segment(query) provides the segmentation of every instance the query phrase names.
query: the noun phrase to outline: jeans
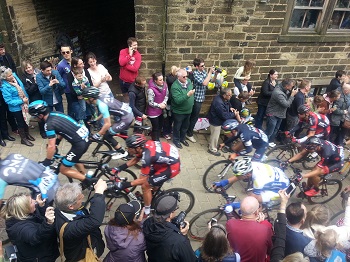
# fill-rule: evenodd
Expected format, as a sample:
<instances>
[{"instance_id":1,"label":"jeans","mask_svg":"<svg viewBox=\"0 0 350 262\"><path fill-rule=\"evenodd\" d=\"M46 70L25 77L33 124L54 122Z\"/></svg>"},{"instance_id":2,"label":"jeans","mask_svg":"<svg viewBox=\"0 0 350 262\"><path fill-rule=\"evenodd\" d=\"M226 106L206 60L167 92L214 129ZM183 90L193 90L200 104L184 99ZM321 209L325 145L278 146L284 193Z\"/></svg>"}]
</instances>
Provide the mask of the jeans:
<instances>
[{"instance_id":1,"label":"jeans","mask_svg":"<svg viewBox=\"0 0 350 262\"><path fill-rule=\"evenodd\" d=\"M196 123L198 119L202 104L202 102L196 102L195 100L190 117L189 127L187 131L187 136L192 137L193 135L193 130Z\"/></svg>"},{"instance_id":2,"label":"jeans","mask_svg":"<svg viewBox=\"0 0 350 262\"><path fill-rule=\"evenodd\" d=\"M255 127L259 129L262 129L263 121L264 117L266 112L267 106L261 105L258 104L258 109L255 119Z\"/></svg>"},{"instance_id":3,"label":"jeans","mask_svg":"<svg viewBox=\"0 0 350 262\"><path fill-rule=\"evenodd\" d=\"M59 103L58 103L52 106L48 106L49 112L52 112L55 107L55 111L61 112L64 113L63 103L61 102Z\"/></svg>"},{"instance_id":4,"label":"jeans","mask_svg":"<svg viewBox=\"0 0 350 262\"><path fill-rule=\"evenodd\" d=\"M189 126L190 114L177 114L173 112L173 117L174 121L173 128L173 141L174 143L178 143L185 140L185 136Z\"/></svg>"},{"instance_id":5,"label":"jeans","mask_svg":"<svg viewBox=\"0 0 350 262\"><path fill-rule=\"evenodd\" d=\"M72 102L72 107L74 118L77 122L78 121L86 119L86 104L85 100L79 100L76 102Z\"/></svg>"},{"instance_id":6,"label":"jeans","mask_svg":"<svg viewBox=\"0 0 350 262\"><path fill-rule=\"evenodd\" d=\"M267 116L267 120L266 127L267 127L265 132L268 137L269 141L270 142L274 142L275 138L281 124L282 120L283 119L273 116Z\"/></svg>"},{"instance_id":7,"label":"jeans","mask_svg":"<svg viewBox=\"0 0 350 262\"><path fill-rule=\"evenodd\" d=\"M172 129L173 119L172 112L170 110L166 110L167 114L167 116L164 120L163 129L163 135L170 135L172 133Z\"/></svg>"},{"instance_id":8,"label":"jeans","mask_svg":"<svg viewBox=\"0 0 350 262\"><path fill-rule=\"evenodd\" d=\"M339 126L330 126L331 128L330 134L329 138L330 142L334 143L336 145L343 146L344 142L345 132L346 134L346 129L345 129L340 126L344 123L341 122Z\"/></svg>"},{"instance_id":9,"label":"jeans","mask_svg":"<svg viewBox=\"0 0 350 262\"><path fill-rule=\"evenodd\" d=\"M157 117L153 118L154 117L150 118L152 117L149 118L151 122L152 126L152 134L151 136L153 141L159 141L160 137L160 134L163 126L163 122L164 118L163 119L163 114L162 114Z\"/></svg>"},{"instance_id":10,"label":"jeans","mask_svg":"<svg viewBox=\"0 0 350 262\"><path fill-rule=\"evenodd\" d=\"M70 93L65 93L67 102L67 107L68 115L73 118L74 118L74 112L72 104L73 104L72 98ZM55 110L61 112L63 113L64 112L63 110L63 105L62 107L62 111L61 111L57 109ZM61 103L62 105L62 102Z\"/></svg>"}]
</instances>

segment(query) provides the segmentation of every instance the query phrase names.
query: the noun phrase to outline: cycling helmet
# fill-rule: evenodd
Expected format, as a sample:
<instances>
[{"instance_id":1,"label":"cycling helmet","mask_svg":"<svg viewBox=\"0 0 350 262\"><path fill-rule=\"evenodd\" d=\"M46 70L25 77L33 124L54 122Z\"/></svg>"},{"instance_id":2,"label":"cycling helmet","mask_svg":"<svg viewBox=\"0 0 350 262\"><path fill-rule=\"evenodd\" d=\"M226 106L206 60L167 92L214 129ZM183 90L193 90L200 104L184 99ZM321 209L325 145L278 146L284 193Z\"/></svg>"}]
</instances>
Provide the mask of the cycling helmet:
<instances>
[{"instance_id":1,"label":"cycling helmet","mask_svg":"<svg viewBox=\"0 0 350 262\"><path fill-rule=\"evenodd\" d=\"M304 114L308 112L310 112L310 108L309 106L304 104L305 105L300 105L297 110L298 112L298 114Z\"/></svg>"},{"instance_id":2,"label":"cycling helmet","mask_svg":"<svg viewBox=\"0 0 350 262\"><path fill-rule=\"evenodd\" d=\"M94 87L89 87L91 88L84 88L82 91L82 96L85 98L95 98L95 99L99 97L100 92L98 88Z\"/></svg>"},{"instance_id":3,"label":"cycling helmet","mask_svg":"<svg viewBox=\"0 0 350 262\"><path fill-rule=\"evenodd\" d=\"M46 102L42 100L37 100L29 104L28 110L30 115L35 116L37 116L41 114L46 115L48 112L48 106Z\"/></svg>"},{"instance_id":4,"label":"cycling helmet","mask_svg":"<svg viewBox=\"0 0 350 262\"><path fill-rule=\"evenodd\" d=\"M309 150L315 150L317 147L322 145L322 141L317 137L315 136L311 136L313 137L308 138L306 142L305 141L306 147L306 149Z\"/></svg>"},{"instance_id":5,"label":"cycling helmet","mask_svg":"<svg viewBox=\"0 0 350 262\"><path fill-rule=\"evenodd\" d=\"M221 128L223 129L221 130L227 131L231 131L235 129L239 124L239 122L233 119L228 119L230 120L226 120L223 124Z\"/></svg>"},{"instance_id":6,"label":"cycling helmet","mask_svg":"<svg viewBox=\"0 0 350 262\"><path fill-rule=\"evenodd\" d=\"M240 116L245 118L249 116L250 114L250 112L248 108L243 108L240 112Z\"/></svg>"},{"instance_id":7,"label":"cycling helmet","mask_svg":"<svg viewBox=\"0 0 350 262\"><path fill-rule=\"evenodd\" d=\"M251 161L251 158L247 157L243 157L242 159L237 161L234 165L233 168L233 172L237 175L244 175L248 173L253 169Z\"/></svg>"},{"instance_id":8,"label":"cycling helmet","mask_svg":"<svg viewBox=\"0 0 350 262\"><path fill-rule=\"evenodd\" d=\"M142 134L135 134L129 137L125 140L127 148L133 148L142 147L146 142L147 141L145 136Z\"/></svg>"}]
</instances>

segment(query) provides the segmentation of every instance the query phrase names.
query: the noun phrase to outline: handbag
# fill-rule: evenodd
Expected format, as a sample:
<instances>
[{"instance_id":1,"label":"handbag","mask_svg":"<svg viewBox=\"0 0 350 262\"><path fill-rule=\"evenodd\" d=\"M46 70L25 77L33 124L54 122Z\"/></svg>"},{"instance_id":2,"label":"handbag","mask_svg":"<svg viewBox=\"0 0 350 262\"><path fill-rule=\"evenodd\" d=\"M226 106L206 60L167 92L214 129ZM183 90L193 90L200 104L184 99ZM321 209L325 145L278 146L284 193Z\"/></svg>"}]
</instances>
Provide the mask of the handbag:
<instances>
[{"instance_id":1,"label":"handbag","mask_svg":"<svg viewBox=\"0 0 350 262\"><path fill-rule=\"evenodd\" d=\"M350 129L350 120L346 120L346 118L343 123L342 127L346 129Z\"/></svg>"},{"instance_id":2,"label":"handbag","mask_svg":"<svg viewBox=\"0 0 350 262\"><path fill-rule=\"evenodd\" d=\"M94 252L91 243L91 238L89 234L87 237L88 242L88 246L86 249L85 258L78 261L79 262L93 262L100 261L96 254ZM63 258L64 254L63 237L64 230L68 222L67 222L63 224L60 230L59 236L60 242L60 252L61 262L65 261L64 260Z\"/></svg>"}]
</instances>

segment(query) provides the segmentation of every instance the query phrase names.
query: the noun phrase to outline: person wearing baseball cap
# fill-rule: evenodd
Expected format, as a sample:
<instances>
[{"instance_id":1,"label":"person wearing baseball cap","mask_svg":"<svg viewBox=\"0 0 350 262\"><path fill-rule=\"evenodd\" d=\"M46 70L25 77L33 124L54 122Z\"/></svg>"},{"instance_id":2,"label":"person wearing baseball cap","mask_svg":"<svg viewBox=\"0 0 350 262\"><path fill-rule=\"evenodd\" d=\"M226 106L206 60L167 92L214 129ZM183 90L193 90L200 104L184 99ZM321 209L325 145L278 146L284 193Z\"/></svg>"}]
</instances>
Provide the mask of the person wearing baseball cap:
<instances>
[{"instance_id":1,"label":"person wearing baseball cap","mask_svg":"<svg viewBox=\"0 0 350 262\"><path fill-rule=\"evenodd\" d=\"M170 221L177 215L176 211L178 208L178 192L173 194L168 194L158 197L154 202L154 215L145 220L143 227L143 231L146 241L148 260L152 262L175 261L188 262L197 261L187 235L189 227L189 223L185 220L186 226L183 228L179 228Z\"/></svg>"},{"instance_id":2,"label":"person wearing baseball cap","mask_svg":"<svg viewBox=\"0 0 350 262\"><path fill-rule=\"evenodd\" d=\"M111 251L106 256L104 260L105 262L120 261L125 261L146 262L145 254L146 246L144 235L143 235L140 221L136 220L136 216L140 214L140 217L143 217L140 201L132 201L128 203L120 205L115 212L114 218L109 222L104 231L107 247Z\"/></svg>"}]
</instances>

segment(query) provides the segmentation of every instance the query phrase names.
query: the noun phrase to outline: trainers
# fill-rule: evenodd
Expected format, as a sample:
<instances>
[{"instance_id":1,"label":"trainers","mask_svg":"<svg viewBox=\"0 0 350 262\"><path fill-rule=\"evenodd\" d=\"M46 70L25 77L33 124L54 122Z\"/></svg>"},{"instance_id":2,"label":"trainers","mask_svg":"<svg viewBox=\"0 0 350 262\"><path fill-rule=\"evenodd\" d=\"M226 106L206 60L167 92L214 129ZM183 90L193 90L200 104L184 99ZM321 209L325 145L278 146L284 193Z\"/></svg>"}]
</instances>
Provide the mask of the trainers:
<instances>
[{"instance_id":1,"label":"trainers","mask_svg":"<svg viewBox=\"0 0 350 262\"><path fill-rule=\"evenodd\" d=\"M194 137L192 136L186 136L187 139L193 143L196 143L196 141Z\"/></svg>"},{"instance_id":2,"label":"trainers","mask_svg":"<svg viewBox=\"0 0 350 262\"><path fill-rule=\"evenodd\" d=\"M304 192L306 196L310 197L315 196L319 193L319 190L316 190L313 188L309 190Z\"/></svg>"},{"instance_id":3,"label":"trainers","mask_svg":"<svg viewBox=\"0 0 350 262\"><path fill-rule=\"evenodd\" d=\"M126 157L128 155L128 151L127 153L122 147L118 149L116 149L116 154L112 156L112 159L117 160L115 159L120 159Z\"/></svg>"},{"instance_id":4,"label":"trainers","mask_svg":"<svg viewBox=\"0 0 350 262\"><path fill-rule=\"evenodd\" d=\"M222 154L217 151L213 151L209 149L208 148L208 153L209 153L215 156L222 156L220 155Z\"/></svg>"},{"instance_id":5,"label":"trainers","mask_svg":"<svg viewBox=\"0 0 350 262\"><path fill-rule=\"evenodd\" d=\"M171 140L171 136L167 134L162 136L167 140Z\"/></svg>"},{"instance_id":6,"label":"trainers","mask_svg":"<svg viewBox=\"0 0 350 262\"><path fill-rule=\"evenodd\" d=\"M271 147L272 148L276 146L276 144L272 142L270 144L269 142L269 147Z\"/></svg>"}]
</instances>

